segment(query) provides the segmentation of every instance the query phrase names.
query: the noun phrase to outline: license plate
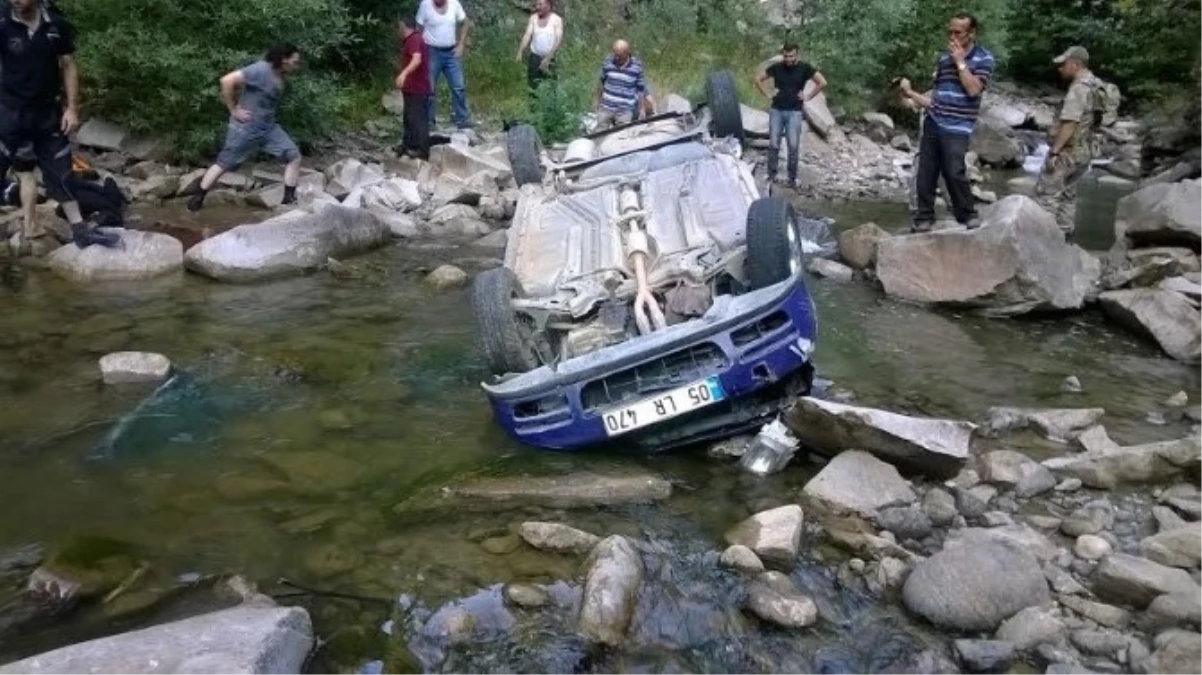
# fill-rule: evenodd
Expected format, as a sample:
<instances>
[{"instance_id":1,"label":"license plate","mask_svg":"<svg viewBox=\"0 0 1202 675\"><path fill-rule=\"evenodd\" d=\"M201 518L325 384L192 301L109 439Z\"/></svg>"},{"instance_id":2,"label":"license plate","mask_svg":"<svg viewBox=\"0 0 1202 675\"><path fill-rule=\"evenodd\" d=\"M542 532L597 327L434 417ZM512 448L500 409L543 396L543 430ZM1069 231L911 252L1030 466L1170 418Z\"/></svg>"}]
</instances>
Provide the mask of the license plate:
<instances>
[{"instance_id":1,"label":"license plate","mask_svg":"<svg viewBox=\"0 0 1202 675\"><path fill-rule=\"evenodd\" d=\"M604 425L608 436L614 436L657 423L706 406L724 399L725 394L717 377L711 377L704 380L669 391L620 408L603 413Z\"/></svg>"}]
</instances>

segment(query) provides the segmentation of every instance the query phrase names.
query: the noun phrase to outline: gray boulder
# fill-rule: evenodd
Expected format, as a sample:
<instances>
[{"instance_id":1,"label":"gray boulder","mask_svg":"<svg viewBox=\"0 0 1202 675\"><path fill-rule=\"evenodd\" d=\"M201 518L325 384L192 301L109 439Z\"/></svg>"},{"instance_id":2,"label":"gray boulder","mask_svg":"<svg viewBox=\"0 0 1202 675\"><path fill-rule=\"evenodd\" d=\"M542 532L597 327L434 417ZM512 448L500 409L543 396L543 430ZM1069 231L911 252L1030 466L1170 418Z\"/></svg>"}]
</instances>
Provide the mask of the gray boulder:
<instances>
[{"instance_id":1,"label":"gray boulder","mask_svg":"<svg viewBox=\"0 0 1202 675\"><path fill-rule=\"evenodd\" d=\"M601 541L600 537L560 523L546 522L525 522L520 527L519 534L529 545L541 550L578 555L588 554Z\"/></svg>"},{"instance_id":2,"label":"gray boulder","mask_svg":"<svg viewBox=\"0 0 1202 675\"><path fill-rule=\"evenodd\" d=\"M740 104L741 116L744 129L748 134L759 136L768 136L770 131L769 124L769 114L765 111L750 107L744 104Z\"/></svg>"},{"instance_id":3,"label":"gray boulder","mask_svg":"<svg viewBox=\"0 0 1202 675\"><path fill-rule=\"evenodd\" d=\"M922 509L934 526L944 527L949 526L958 514L955 498L943 488L933 487L924 496L922 502Z\"/></svg>"},{"instance_id":4,"label":"gray boulder","mask_svg":"<svg viewBox=\"0 0 1202 675\"><path fill-rule=\"evenodd\" d=\"M877 251L877 274L888 295L915 302L944 304L974 309L989 315L1008 316L1037 311L1053 311L1081 308L1100 277L1100 264L1095 258L1077 246L1066 243L1052 216L1027 196L1013 195L1001 200L985 214L982 227L975 230L948 230L879 240Z\"/></svg>"},{"instance_id":5,"label":"gray boulder","mask_svg":"<svg viewBox=\"0 0 1202 675\"><path fill-rule=\"evenodd\" d=\"M1171 357L1187 363L1197 363L1202 361L1202 329L1199 324L1199 311L1190 301L1175 291L1156 289L1133 289L1106 292L1099 295L1099 300L1104 311L1112 319L1136 333L1150 337Z\"/></svg>"},{"instance_id":6,"label":"gray boulder","mask_svg":"<svg viewBox=\"0 0 1202 675\"><path fill-rule=\"evenodd\" d=\"M1141 623L1149 630L1159 630L1164 628L1190 626L1197 629L1202 622L1202 606L1199 602L1197 596L1183 593L1162 594L1155 598L1141 617Z\"/></svg>"},{"instance_id":7,"label":"gray boulder","mask_svg":"<svg viewBox=\"0 0 1202 675\"><path fill-rule=\"evenodd\" d=\"M828 106L825 93L820 93L804 102L804 117L807 124L823 139L829 139L838 130L837 121ZM814 86L813 81L808 81L803 92L808 97Z\"/></svg>"},{"instance_id":8,"label":"gray boulder","mask_svg":"<svg viewBox=\"0 0 1202 675\"><path fill-rule=\"evenodd\" d=\"M836 261L819 257L811 257L806 263L805 267L807 271L819 277L826 278L836 282L845 283L852 281L854 277L854 270L851 268Z\"/></svg>"},{"instance_id":9,"label":"gray boulder","mask_svg":"<svg viewBox=\"0 0 1202 675\"><path fill-rule=\"evenodd\" d=\"M914 503L917 497L906 480L902 478L895 467L861 450L847 450L835 457L812 479L803 487L803 494L826 508L836 511L849 511L864 515L870 515L885 505Z\"/></svg>"},{"instance_id":10,"label":"gray boulder","mask_svg":"<svg viewBox=\"0 0 1202 675\"><path fill-rule=\"evenodd\" d=\"M1 673L299 673L313 644L313 633L308 613L304 608L243 605L237 607L73 645L1 666Z\"/></svg>"},{"instance_id":11,"label":"gray boulder","mask_svg":"<svg viewBox=\"0 0 1202 675\"><path fill-rule=\"evenodd\" d=\"M180 271L184 265L184 250L179 240L166 234L116 228L107 230L117 234L121 241L121 248L108 248L96 245L81 249L73 244L62 245L48 256L47 261L51 269L61 276L77 282L134 281L145 280Z\"/></svg>"},{"instance_id":12,"label":"gray boulder","mask_svg":"<svg viewBox=\"0 0 1202 675\"><path fill-rule=\"evenodd\" d=\"M932 523L921 506L914 504L885 508L881 510L877 519L877 526L892 533L899 541L912 540L922 540L932 532Z\"/></svg>"},{"instance_id":13,"label":"gray boulder","mask_svg":"<svg viewBox=\"0 0 1202 675\"><path fill-rule=\"evenodd\" d=\"M1049 491L1055 487L1056 481L1050 470L1021 453L1010 450L1001 450L988 453L982 458L981 476L985 481L1015 488L1016 496L1022 498L1034 496Z\"/></svg>"},{"instance_id":14,"label":"gray boulder","mask_svg":"<svg viewBox=\"0 0 1202 675\"><path fill-rule=\"evenodd\" d=\"M1142 558L1120 553L1113 553L1105 558L1097 567L1094 577L1094 591L1102 598L1131 605L1139 610L1145 608L1159 595L1177 593L1191 594L1196 599L1201 591L1198 586L1185 571L1167 566Z\"/></svg>"},{"instance_id":15,"label":"gray boulder","mask_svg":"<svg viewBox=\"0 0 1202 675\"><path fill-rule=\"evenodd\" d=\"M1116 213L1115 228L1116 244L1120 246L1182 246L1197 250L1202 242L1202 182L1196 179L1172 183L1165 183L1149 185L1119 200Z\"/></svg>"},{"instance_id":16,"label":"gray boulder","mask_svg":"<svg viewBox=\"0 0 1202 675\"><path fill-rule=\"evenodd\" d=\"M501 182L507 182L513 175L503 153L491 154L466 144L454 142L435 146L430 150L430 163L442 173L459 179L465 182L482 171L489 171Z\"/></svg>"},{"instance_id":17,"label":"gray boulder","mask_svg":"<svg viewBox=\"0 0 1202 675\"><path fill-rule=\"evenodd\" d=\"M1114 507L1106 500L1095 500L1077 509L1061 522L1060 528L1063 533L1072 537L1096 534L1113 527L1115 520Z\"/></svg>"},{"instance_id":18,"label":"gray boulder","mask_svg":"<svg viewBox=\"0 0 1202 675\"><path fill-rule=\"evenodd\" d=\"M357 189L362 189L380 182L386 178L383 169L379 164L365 164L358 159L348 158L337 162L326 169L325 174L327 181L325 188L327 192L339 200L343 199Z\"/></svg>"},{"instance_id":19,"label":"gray boulder","mask_svg":"<svg viewBox=\"0 0 1202 675\"><path fill-rule=\"evenodd\" d=\"M1023 148L1008 125L988 116L982 116L976 125L970 143L970 149L976 152L982 164L999 168L1008 168L1018 166L1021 162L1024 155Z\"/></svg>"},{"instance_id":20,"label":"gray boulder","mask_svg":"<svg viewBox=\"0 0 1202 675\"><path fill-rule=\"evenodd\" d=\"M1008 545L1022 550L1041 562L1054 558L1058 552L1056 545L1043 534L1023 524L1012 524L993 527L971 527L952 529L945 540L945 549L960 546L971 548L993 544Z\"/></svg>"},{"instance_id":21,"label":"gray boulder","mask_svg":"<svg viewBox=\"0 0 1202 675\"><path fill-rule=\"evenodd\" d=\"M763 572L765 568L763 563L757 555L748 547L741 545L732 545L723 551L719 559L719 564L724 567L746 573L756 573Z\"/></svg>"},{"instance_id":22,"label":"gray boulder","mask_svg":"<svg viewBox=\"0 0 1202 675\"><path fill-rule=\"evenodd\" d=\"M1146 663L1132 665L1141 668L1135 672L1154 673L1169 673L1192 674L1202 672L1202 633L1178 630L1170 630L1156 636L1154 643L1155 650Z\"/></svg>"},{"instance_id":23,"label":"gray boulder","mask_svg":"<svg viewBox=\"0 0 1202 675\"><path fill-rule=\"evenodd\" d=\"M439 237L462 238L474 239L490 233L491 229L482 220L476 210L469 206L461 204L447 204L434 211L429 218L427 226L431 235Z\"/></svg>"},{"instance_id":24,"label":"gray boulder","mask_svg":"<svg viewBox=\"0 0 1202 675\"><path fill-rule=\"evenodd\" d=\"M1106 489L1112 489L1120 484L1156 482L1172 478L1191 466L1196 468L1202 455L1197 437L1188 437L1178 440L1153 443L1136 446L1116 447L1090 451L1073 456L1052 458L1042 463L1057 475L1078 478L1087 486Z\"/></svg>"},{"instance_id":25,"label":"gray boulder","mask_svg":"<svg viewBox=\"0 0 1202 675\"><path fill-rule=\"evenodd\" d=\"M627 630L632 619L639 590L645 574L645 568L641 555L632 541L619 535L613 535L601 541L594 550L590 558L578 620L578 630L586 638L594 642L611 646L617 646L624 643Z\"/></svg>"},{"instance_id":26,"label":"gray boulder","mask_svg":"<svg viewBox=\"0 0 1202 675\"><path fill-rule=\"evenodd\" d=\"M1016 655L1014 645L1007 642L996 640L981 640L960 639L953 641L953 648L961 666L969 673L998 673L1008 671L1013 663Z\"/></svg>"},{"instance_id":27,"label":"gray boulder","mask_svg":"<svg viewBox=\"0 0 1202 675\"><path fill-rule=\"evenodd\" d=\"M1042 605L1050 600L1047 584L1037 561L1027 552L1008 544L986 541L977 546L956 546L945 549L916 565L906 582L903 591L903 599L907 609L941 627L965 631L993 631L1004 621L1026 607Z\"/></svg>"},{"instance_id":28,"label":"gray boulder","mask_svg":"<svg viewBox=\"0 0 1202 675\"><path fill-rule=\"evenodd\" d=\"M1112 628L1121 628L1127 626L1131 619L1131 613L1118 607L1093 601L1079 596L1061 593L1057 598L1061 605L1100 625Z\"/></svg>"},{"instance_id":29,"label":"gray boulder","mask_svg":"<svg viewBox=\"0 0 1202 675\"><path fill-rule=\"evenodd\" d=\"M786 567L792 567L797 555L803 523L803 509L795 503L755 514L726 533L725 537L728 544L745 546L766 562Z\"/></svg>"},{"instance_id":30,"label":"gray boulder","mask_svg":"<svg viewBox=\"0 0 1202 675\"><path fill-rule=\"evenodd\" d=\"M762 620L787 628L802 628L812 625L817 621L818 609L813 600L803 594L796 588L788 577L778 572L766 572L748 585L746 605L747 609Z\"/></svg>"},{"instance_id":31,"label":"gray boulder","mask_svg":"<svg viewBox=\"0 0 1202 675\"><path fill-rule=\"evenodd\" d=\"M866 223L842 232L838 238L838 246L839 254L846 264L855 269L864 269L873 266L876 260L878 241L890 237L889 233L874 223Z\"/></svg>"},{"instance_id":32,"label":"gray boulder","mask_svg":"<svg viewBox=\"0 0 1202 675\"><path fill-rule=\"evenodd\" d=\"M235 283L246 283L297 275L319 267L329 258L341 259L378 248L390 241L391 233L388 227L368 211L331 204L315 205L314 210L295 210L257 224L243 225L202 241L188 250L184 261L189 270L220 281Z\"/></svg>"},{"instance_id":33,"label":"gray boulder","mask_svg":"<svg viewBox=\"0 0 1202 675\"><path fill-rule=\"evenodd\" d=\"M442 291L460 288L466 285L468 281L468 274L461 269L453 265L445 264L440 266L428 274L424 280L424 283L436 290Z\"/></svg>"},{"instance_id":34,"label":"gray boulder","mask_svg":"<svg viewBox=\"0 0 1202 675\"><path fill-rule=\"evenodd\" d=\"M1084 430L1094 425L1106 413L1103 408L1040 409L1030 408L994 407L987 411L986 421L983 425L983 433L992 436L1028 428L1032 428L1048 439L1062 441L1069 440L1077 436Z\"/></svg>"},{"instance_id":35,"label":"gray boulder","mask_svg":"<svg viewBox=\"0 0 1202 675\"><path fill-rule=\"evenodd\" d=\"M995 634L996 639L1011 643L1020 651L1032 650L1042 644L1059 644L1064 642L1067 635L1067 628L1062 620L1043 607L1033 606L1023 609L1004 621Z\"/></svg>"},{"instance_id":36,"label":"gray boulder","mask_svg":"<svg viewBox=\"0 0 1202 675\"><path fill-rule=\"evenodd\" d=\"M84 122L76 132L75 141L80 146L95 148L108 151L120 151L129 137L129 132L124 128L100 118L93 117Z\"/></svg>"},{"instance_id":37,"label":"gray boulder","mask_svg":"<svg viewBox=\"0 0 1202 675\"><path fill-rule=\"evenodd\" d=\"M821 452L833 454L846 449L859 449L873 453L893 463L941 477L950 477L960 470L969 455L971 438L975 425L961 421L912 417L876 409L853 406L804 397L785 413L784 419L791 432L804 445Z\"/></svg>"},{"instance_id":38,"label":"gray boulder","mask_svg":"<svg viewBox=\"0 0 1202 675\"><path fill-rule=\"evenodd\" d=\"M1176 529L1163 531L1143 539L1140 543L1140 552L1148 559L1164 565L1189 569L1197 569L1202 561L1202 529L1196 524L1191 524Z\"/></svg>"}]
</instances>

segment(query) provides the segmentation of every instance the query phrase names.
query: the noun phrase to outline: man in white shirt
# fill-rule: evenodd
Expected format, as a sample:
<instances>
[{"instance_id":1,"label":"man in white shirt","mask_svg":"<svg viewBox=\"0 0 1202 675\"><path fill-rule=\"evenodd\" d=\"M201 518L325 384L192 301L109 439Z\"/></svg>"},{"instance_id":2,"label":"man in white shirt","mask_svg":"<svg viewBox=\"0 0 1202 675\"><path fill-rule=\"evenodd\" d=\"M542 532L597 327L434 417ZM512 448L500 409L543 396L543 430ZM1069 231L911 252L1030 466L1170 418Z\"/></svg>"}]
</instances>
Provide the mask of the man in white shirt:
<instances>
[{"instance_id":1,"label":"man in white shirt","mask_svg":"<svg viewBox=\"0 0 1202 675\"><path fill-rule=\"evenodd\" d=\"M539 83L551 75L552 61L562 42L563 36L563 22L561 17L553 11L552 0L537 0L534 13L530 17L526 30L520 42L516 61L521 62L525 51L529 46L529 53L527 63L527 75L528 85L533 95Z\"/></svg>"},{"instance_id":2,"label":"man in white shirt","mask_svg":"<svg viewBox=\"0 0 1202 675\"><path fill-rule=\"evenodd\" d=\"M435 127L435 118L437 86L440 75L444 76L451 91L454 117L457 128L464 129L473 126L467 106L464 73L462 57L468 30L468 19L459 0L422 0L416 15L416 22L421 27L424 40L429 49L431 86L433 91L428 100L428 121L430 128Z\"/></svg>"}]
</instances>

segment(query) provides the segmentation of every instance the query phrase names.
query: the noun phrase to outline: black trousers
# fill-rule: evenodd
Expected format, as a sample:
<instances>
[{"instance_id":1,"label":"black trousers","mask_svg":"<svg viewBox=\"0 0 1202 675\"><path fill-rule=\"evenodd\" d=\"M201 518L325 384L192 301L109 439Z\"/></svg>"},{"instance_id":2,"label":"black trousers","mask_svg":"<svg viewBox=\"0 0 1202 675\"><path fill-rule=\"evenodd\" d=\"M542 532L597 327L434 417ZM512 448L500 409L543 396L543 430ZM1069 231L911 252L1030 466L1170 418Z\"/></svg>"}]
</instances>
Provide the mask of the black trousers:
<instances>
[{"instance_id":1,"label":"black trousers","mask_svg":"<svg viewBox=\"0 0 1202 675\"><path fill-rule=\"evenodd\" d=\"M924 122L920 143L916 183L916 208L914 223L926 224L935 222L935 202L939 176L943 176L951 203L951 210L956 221L962 225L977 217L975 204L966 170L965 156L970 144L970 136L946 133L930 118Z\"/></svg>"},{"instance_id":2,"label":"black trousers","mask_svg":"<svg viewBox=\"0 0 1202 675\"><path fill-rule=\"evenodd\" d=\"M531 96L533 97L540 82L546 79L553 77L553 66L546 71L543 71L540 66L543 58L531 52L528 54L527 67L527 76L528 86Z\"/></svg>"},{"instance_id":3,"label":"black trousers","mask_svg":"<svg viewBox=\"0 0 1202 675\"><path fill-rule=\"evenodd\" d=\"M61 131L62 110L55 103L39 106L18 105L6 100L0 104L0 164L5 169L14 166L20 170L31 170L34 163L41 170L43 182L50 198L60 202L74 201L75 197L71 189L72 159L69 139Z\"/></svg>"},{"instance_id":4,"label":"black trousers","mask_svg":"<svg viewBox=\"0 0 1202 675\"><path fill-rule=\"evenodd\" d=\"M429 125L427 101L431 95L425 94L419 94L403 93L403 135L402 144L404 149L414 156L424 159L429 157Z\"/></svg>"}]
</instances>

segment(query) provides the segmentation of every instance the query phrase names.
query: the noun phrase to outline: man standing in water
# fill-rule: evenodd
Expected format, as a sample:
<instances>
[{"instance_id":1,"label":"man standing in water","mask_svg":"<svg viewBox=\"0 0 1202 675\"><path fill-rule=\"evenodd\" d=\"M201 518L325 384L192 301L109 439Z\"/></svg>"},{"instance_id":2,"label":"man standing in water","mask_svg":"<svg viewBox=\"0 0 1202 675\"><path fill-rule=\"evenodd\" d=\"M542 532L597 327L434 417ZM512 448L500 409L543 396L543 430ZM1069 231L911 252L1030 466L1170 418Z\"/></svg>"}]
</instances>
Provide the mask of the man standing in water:
<instances>
[{"instance_id":1,"label":"man standing in water","mask_svg":"<svg viewBox=\"0 0 1202 675\"><path fill-rule=\"evenodd\" d=\"M630 45L627 41L620 39L614 43L611 54L606 59L601 67L600 78L594 100L594 104L597 110L597 129L602 130L631 123L637 110L642 117L648 114L647 90L642 62L632 54Z\"/></svg>"},{"instance_id":2,"label":"man standing in water","mask_svg":"<svg viewBox=\"0 0 1202 675\"><path fill-rule=\"evenodd\" d=\"M1053 61L1058 67L1061 77L1071 82L1058 115L1057 124L1050 140L1048 156L1036 186L1036 199L1055 216L1058 225L1067 237L1072 235L1075 224L1077 182L1089 168L1093 157L1092 136L1103 106L1098 99L1104 92L1104 84L1088 69L1089 53L1083 46L1072 46Z\"/></svg>"},{"instance_id":3,"label":"man standing in water","mask_svg":"<svg viewBox=\"0 0 1202 675\"><path fill-rule=\"evenodd\" d=\"M223 173L235 169L260 149L285 163L283 204L296 202L296 187L299 179L301 156L295 143L276 121L276 115L287 79L299 70L301 57L298 48L290 43L271 46L263 59L224 75L220 80L221 96L230 114L225 144L216 161L202 177L198 191L188 201L187 208L194 212L200 210L209 191Z\"/></svg>"},{"instance_id":4,"label":"man standing in water","mask_svg":"<svg viewBox=\"0 0 1202 675\"><path fill-rule=\"evenodd\" d=\"M771 101L770 116L770 146L767 160L769 182L776 182L779 163L779 153L782 134L785 138L788 150L787 163L788 187L796 188L802 130L804 123L804 104L822 92L826 85L826 80L811 64L799 60L799 46L791 41L783 46L780 61L769 66L755 78L755 86ZM775 95L764 86L771 79L776 90ZM812 81L814 85L809 94L804 93L807 83Z\"/></svg>"},{"instance_id":5,"label":"man standing in water","mask_svg":"<svg viewBox=\"0 0 1202 675\"><path fill-rule=\"evenodd\" d=\"M429 98L427 119L431 128L436 126L436 97L437 81L440 76L446 79L451 92L454 119L458 129L466 129L473 126L467 106L463 56L468 30L468 19L459 0L421 0L415 20L423 32L423 37L429 49L432 94Z\"/></svg>"},{"instance_id":6,"label":"man standing in water","mask_svg":"<svg viewBox=\"0 0 1202 675\"><path fill-rule=\"evenodd\" d=\"M19 149L26 146L32 149L33 158L40 169L49 197L59 202L71 227L73 242L81 248L96 244L109 247L119 245L120 241L116 235L91 228L83 221L78 204L71 189L72 158L68 135L79 126L79 72L74 57L74 33L72 27L61 15L48 11L39 0L10 0L11 12L0 18L0 71L0 156L0 164L17 167L20 182L28 187L27 203L32 203L34 181L31 164L20 161ZM31 238L39 235L31 219L26 220L24 235Z\"/></svg>"},{"instance_id":7,"label":"man standing in water","mask_svg":"<svg viewBox=\"0 0 1202 675\"><path fill-rule=\"evenodd\" d=\"M525 50L529 47L527 58L527 84L533 94L540 82L551 76L552 60L559 48L563 38L563 25L562 18L554 12L551 0L538 0L535 4L535 13L531 15L525 32L520 42L516 61L521 62Z\"/></svg>"},{"instance_id":8,"label":"man standing in water","mask_svg":"<svg viewBox=\"0 0 1202 675\"><path fill-rule=\"evenodd\" d=\"M404 17L400 22L402 42L400 61L400 72L395 82L403 97L403 138L401 152L417 159L429 159L429 129L427 104L432 92L430 78L428 50L422 36L415 28L415 22Z\"/></svg>"},{"instance_id":9,"label":"man standing in water","mask_svg":"<svg viewBox=\"0 0 1202 675\"><path fill-rule=\"evenodd\" d=\"M948 50L938 57L933 90L930 96L921 95L913 90L908 79L901 79L899 86L902 94L926 111L922 123L916 183L917 207L911 229L915 232L931 231L935 220L934 204L939 175L943 176L950 197L953 214L957 222L973 230L980 225L965 165L965 157L979 113L982 96L992 74L995 59L989 51L975 43L977 23L974 17L963 12L953 16L948 25Z\"/></svg>"}]
</instances>

